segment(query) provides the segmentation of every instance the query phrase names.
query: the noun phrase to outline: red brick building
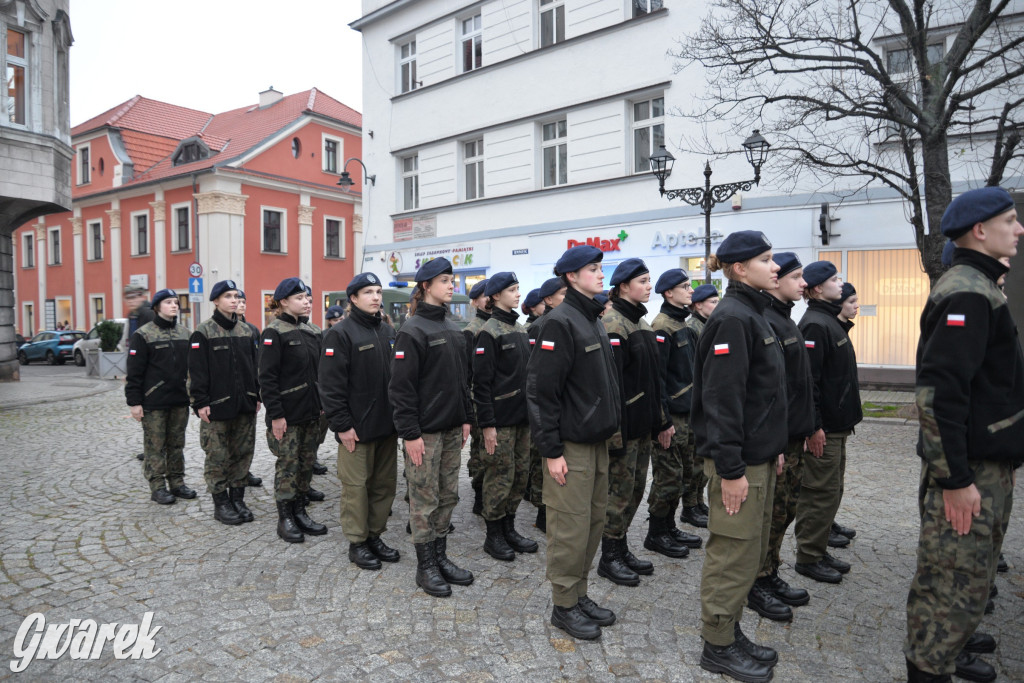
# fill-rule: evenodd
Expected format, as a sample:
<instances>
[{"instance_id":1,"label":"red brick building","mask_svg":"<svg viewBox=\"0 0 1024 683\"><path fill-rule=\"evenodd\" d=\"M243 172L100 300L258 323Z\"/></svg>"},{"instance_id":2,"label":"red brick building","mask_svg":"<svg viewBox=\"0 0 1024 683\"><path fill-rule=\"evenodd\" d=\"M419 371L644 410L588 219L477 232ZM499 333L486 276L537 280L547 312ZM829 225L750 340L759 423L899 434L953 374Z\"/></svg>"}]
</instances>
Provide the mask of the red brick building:
<instances>
[{"instance_id":1,"label":"red brick building","mask_svg":"<svg viewBox=\"0 0 1024 683\"><path fill-rule=\"evenodd\" d=\"M260 305L283 277L299 276L314 289L313 321L322 325L326 292L343 289L353 275L353 265L360 256L362 173L352 173L356 185L346 191L336 185L346 159L361 156L361 114L315 89L285 96L271 88L260 94L260 103L215 115L137 96L73 128L72 211L44 216L14 230L16 329L26 336L67 320L73 329L86 330L102 319L124 317L123 288L130 282L142 283L151 293L170 286L181 294L183 323L191 327L213 312L207 300L210 286L218 280L233 278L248 294L248 318L260 326ZM196 260L203 266L203 302L188 304L189 266Z\"/></svg>"}]
</instances>

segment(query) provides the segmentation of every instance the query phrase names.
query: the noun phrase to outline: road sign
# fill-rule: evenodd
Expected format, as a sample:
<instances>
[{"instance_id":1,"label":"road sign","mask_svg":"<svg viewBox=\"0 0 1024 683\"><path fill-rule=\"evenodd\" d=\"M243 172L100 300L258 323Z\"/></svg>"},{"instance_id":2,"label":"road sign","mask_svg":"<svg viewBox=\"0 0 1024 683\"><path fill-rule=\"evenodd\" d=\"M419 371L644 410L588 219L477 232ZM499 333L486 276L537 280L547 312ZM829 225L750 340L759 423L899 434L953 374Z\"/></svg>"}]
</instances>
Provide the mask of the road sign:
<instances>
[{"instance_id":1,"label":"road sign","mask_svg":"<svg viewBox=\"0 0 1024 683\"><path fill-rule=\"evenodd\" d=\"M193 277L201 277L203 273L203 267L197 262L192 262L189 267L189 274Z\"/></svg>"},{"instance_id":2,"label":"road sign","mask_svg":"<svg viewBox=\"0 0 1024 683\"><path fill-rule=\"evenodd\" d=\"M200 277L193 277L189 279L189 294L203 294L203 279Z\"/></svg>"},{"instance_id":3,"label":"road sign","mask_svg":"<svg viewBox=\"0 0 1024 683\"><path fill-rule=\"evenodd\" d=\"M197 294L189 293L189 301L195 303L200 303L204 301L204 298L203 294Z\"/></svg>"}]
</instances>

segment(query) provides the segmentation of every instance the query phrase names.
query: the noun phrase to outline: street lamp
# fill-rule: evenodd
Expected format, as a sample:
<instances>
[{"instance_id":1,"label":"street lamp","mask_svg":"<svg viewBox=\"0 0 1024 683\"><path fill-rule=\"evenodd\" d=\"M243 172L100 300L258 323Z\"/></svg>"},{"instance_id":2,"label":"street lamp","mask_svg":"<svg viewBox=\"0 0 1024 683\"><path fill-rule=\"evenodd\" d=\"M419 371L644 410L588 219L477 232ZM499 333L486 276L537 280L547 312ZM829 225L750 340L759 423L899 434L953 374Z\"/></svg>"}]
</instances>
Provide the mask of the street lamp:
<instances>
[{"instance_id":1,"label":"street lamp","mask_svg":"<svg viewBox=\"0 0 1024 683\"><path fill-rule=\"evenodd\" d=\"M341 174L337 184L346 190L355 184L347 170L347 166L354 161L358 163L363 168L364 174L364 185L368 182L371 186L375 186L376 175L370 175L364 163L359 158L353 157L346 160ZM354 234L356 245L355 251L358 255L358 259L353 266L353 275L362 270L364 262L364 239L361 231ZM370 203L370 196L366 194L366 201L364 210L363 225L363 231L368 223Z\"/></svg>"},{"instance_id":2,"label":"street lamp","mask_svg":"<svg viewBox=\"0 0 1024 683\"><path fill-rule=\"evenodd\" d=\"M364 171L364 183L369 182L370 186L375 186L375 182L376 176L369 174L364 163L358 158L354 157L347 160L346 161L343 167L343 171L336 185L346 188L352 187L355 183L351 178L350 174L346 169L350 162L354 161L359 163L362 167Z\"/></svg>"},{"instance_id":3,"label":"street lamp","mask_svg":"<svg viewBox=\"0 0 1024 683\"><path fill-rule=\"evenodd\" d=\"M707 161L704 170L705 183L704 187L665 190L665 180L671 173L675 159L662 144L658 152L650 157L650 163L653 174L658 178L660 194L670 200L678 198L691 205L701 207L705 217L705 282L711 283L710 259L711 251L711 212L714 206L726 201L739 191L749 191L755 185L759 184L761 168L765 162L770 145L756 128L752 135L742 143L748 161L754 169L755 175L754 180L711 186L712 169Z\"/></svg>"}]
</instances>

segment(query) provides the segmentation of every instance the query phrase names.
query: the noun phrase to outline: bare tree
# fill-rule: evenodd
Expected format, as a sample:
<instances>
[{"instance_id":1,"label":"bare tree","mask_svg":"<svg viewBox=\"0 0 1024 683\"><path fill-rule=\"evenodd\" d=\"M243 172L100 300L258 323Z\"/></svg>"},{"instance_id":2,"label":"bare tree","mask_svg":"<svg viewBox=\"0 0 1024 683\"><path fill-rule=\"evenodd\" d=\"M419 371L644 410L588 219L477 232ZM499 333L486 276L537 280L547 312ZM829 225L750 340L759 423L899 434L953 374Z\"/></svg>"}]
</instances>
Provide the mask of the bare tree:
<instances>
[{"instance_id":1,"label":"bare tree","mask_svg":"<svg viewBox=\"0 0 1024 683\"><path fill-rule=\"evenodd\" d=\"M726 122L735 135L756 126L774 141L769 177L817 181L822 190L851 194L874 184L891 188L905 199L925 271L933 283L942 274L940 218L952 198L951 170L994 186L1009 172L1019 172L1024 154L1024 15L1007 13L1009 0L714 0L698 30L679 41L677 72L697 62L704 67L708 89L693 110L674 112L704 123ZM707 137L682 139L682 147L694 151L714 150Z\"/></svg>"}]
</instances>

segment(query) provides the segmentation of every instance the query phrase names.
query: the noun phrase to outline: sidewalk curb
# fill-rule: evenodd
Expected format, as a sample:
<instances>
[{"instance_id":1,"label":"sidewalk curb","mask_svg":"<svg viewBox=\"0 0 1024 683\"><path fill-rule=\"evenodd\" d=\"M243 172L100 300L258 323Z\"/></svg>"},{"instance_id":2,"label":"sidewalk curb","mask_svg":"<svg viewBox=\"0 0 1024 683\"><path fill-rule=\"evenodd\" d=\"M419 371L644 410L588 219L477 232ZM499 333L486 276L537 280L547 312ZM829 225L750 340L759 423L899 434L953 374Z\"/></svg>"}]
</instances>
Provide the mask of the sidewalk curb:
<instances>
[{"instance_id":1,"label":"sidewalk curb","mask_svg":"<svg viewBox=\"0 0 1024 683\"><path fill-rule=\"evenodd\" d=\"M59 396L33 399L4 403L0 403L0 413L10 410L37 405L55 403L87 397L107 392L123 386L124 384L123 380L99 380L106 384L88 389L84 389L74 393L63 394Z\"/></svg>"},{"instance_id":2,"label":"sidewalk curb","mask_svg":"<svg viewBox=\"0 0 1024 683\"><path fill-rule=\"evenodd\" d=\"M866 417L862 419L863 423L896 425L901 426L905 426L918 425L918 420L913 418L894 418L872 417Z\"/></svg>"}]
</instances>

